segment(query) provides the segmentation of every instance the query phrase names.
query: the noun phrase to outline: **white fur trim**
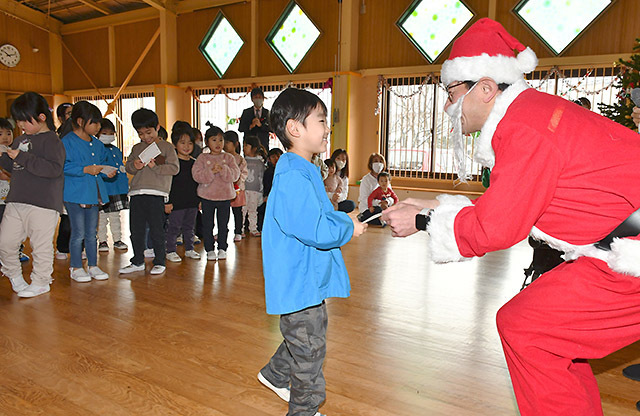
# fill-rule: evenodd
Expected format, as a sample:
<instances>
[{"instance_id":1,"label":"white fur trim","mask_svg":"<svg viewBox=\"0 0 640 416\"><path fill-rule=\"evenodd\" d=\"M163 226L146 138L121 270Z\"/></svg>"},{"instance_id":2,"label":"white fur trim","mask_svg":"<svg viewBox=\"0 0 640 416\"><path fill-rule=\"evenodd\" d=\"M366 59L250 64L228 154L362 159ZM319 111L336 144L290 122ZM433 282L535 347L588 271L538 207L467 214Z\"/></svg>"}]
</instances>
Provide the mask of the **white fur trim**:
<instances>
[{"instance_id":1,"label":"white fur trim","mask_svg":"<svg viewBox=\"0 0 640 416\"><path fill-rule=\"evenodd\" d=\"M530 87L522 77L516 82L515 82L498 96L490 113L481 130L480 135L475 143L473 159L483 166L493 168L495 164L495 153L492 147L492 140L497 126L504 116L508 108L517 97L524 91Z\"/></svg>"},{"instance_id":2,"label":"white fur trim","mask_svg":"<svg viewBox=\"0 0 640 416\"><path fill-rule=\"evenodd\" d=\"M471 259L463 257L460 253L455 239L454 224L457 214L465 207L473 205L467 197L459 195L448 195L444 194L437 197L440 204L432 213L428 229L430 235L429 244L432 260L437 263L441 263L466 260Z\"/></svg>"},{"instance_id":3,"label":"white fur trim","mask_svg":"<svg viewBox=\"0 0 640 416\"><path fill-rule=\"evenodd\" d=\"M607 251L596 248L594 244L580 245L575 245L551 236L537 228L533 227L530 234L534 239L546 242L550 247L564 252L563 258L567 261L574 260L580 257L587 257L596 258L606 262L613 271L637 277L640 277L640 241L628 239L615 239L611 246L611 251Z\"/></svg>"},{"instance_id":4,"label":"white fur trim","mask_svg":"<svg viewBox=\"0 0 640 416\"><path fill-rule=\"evenodd\" d=\"M528 46L524 51L520 52L517 57L510 57L501 55L491 56L486 53L477 56L465 57L463 56L448 60L443 63L441 71L441 78L443 83L447 85L454 81L476 81L484 77L488 77L499 83L503 83L512 84L523 78L524 74L533 71L537 65L538 61L536 55Z\"/></svg>"}]
</instances>

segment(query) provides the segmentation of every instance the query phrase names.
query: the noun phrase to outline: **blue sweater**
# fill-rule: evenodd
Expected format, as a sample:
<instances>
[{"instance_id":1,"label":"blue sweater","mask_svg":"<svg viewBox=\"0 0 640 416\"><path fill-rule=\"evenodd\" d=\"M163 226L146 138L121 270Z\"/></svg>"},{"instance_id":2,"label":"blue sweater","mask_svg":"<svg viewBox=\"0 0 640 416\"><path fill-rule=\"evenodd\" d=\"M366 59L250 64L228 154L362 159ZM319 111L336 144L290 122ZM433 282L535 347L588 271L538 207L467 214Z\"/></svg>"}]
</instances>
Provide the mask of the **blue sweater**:
<instances>
[{"instance_id":1,"label":"blue sweater","mask_svg":"<svg viewBox=\"0 0 640 416\"><path fill-rule=\"evenodd\" d=\"M106 151L111 154L112 165L118 168L118 173L112 178L105 177L104 180L107 187L107 191L109 195L116 195L127 194L129 190L128 179L124 166L123 159L123 155L120 149L113 145L105 145Z\"/></svg>"},{"instance_id":2,"label":"blue sweater","mask_svg":"<svg viewBox=\"0 0 640 416\"><path fill-rule=\"evenodd\" d=\"M349 277L339 248L351 239L353 232L353 223L346 213L335 211L327 196L318 166L293 153L286 153L278 160L266 210L262 236L263 266L267 314L288 314L319 304L325 299L331 297L348 297L350 293Z\"/></svg>"},{"instance_id":3,"label":"blue sweater","mask_svg":"<svg viewBox=\"0 0 640 416\"><path fill-rule=\"evenodd\" d=\"M81 204L99 204L98 195L103 204L109 202L109 195L104 181L105 175L101 174L94 176L84 172L84 168L89 165L109 165L113 166L112 158L105 148L104 144L95 138L88 142L82 139L73 132L71 132L64 136L62 140L66 153L66 157L64 167L64 185L63 200L67 202Z\"/></svg>"}]
</instances>

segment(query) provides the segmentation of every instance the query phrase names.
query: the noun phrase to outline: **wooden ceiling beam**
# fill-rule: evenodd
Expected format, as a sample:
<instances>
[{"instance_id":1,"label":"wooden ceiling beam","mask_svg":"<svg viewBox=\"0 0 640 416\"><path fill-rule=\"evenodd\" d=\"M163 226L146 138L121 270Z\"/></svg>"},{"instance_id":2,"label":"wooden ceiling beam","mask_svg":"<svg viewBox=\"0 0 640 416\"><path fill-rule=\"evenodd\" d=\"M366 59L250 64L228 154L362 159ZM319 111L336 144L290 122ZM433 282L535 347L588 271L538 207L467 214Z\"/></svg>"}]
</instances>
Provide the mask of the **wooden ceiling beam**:
<instances>
[{"instance_id":1,"label":"wooden ceiling beam","mask_svg":"<svg viewBox=\"0 0 640 416\"><path fill-rule=\"evenodd\" d=\"M159 11L163 11L168 9L167 8L164 2L160 0L141 0L145 3Z\"/></svg>"},{"instance_id":2,"label":"wooden ceiling beam","mask_svg":"<svg viewBox=\"0 0 640 416\"><path fill-rule=\"evenodd\" d=\"M101 5L92 0L78 0L82 3L94 9L107 16L112 14L111 10L110 10L104 6Z\"/></svg>"},{"instance_id":3,"label":"wooden ceiling beam","mask_svg":"<svg viewBox=\"0 0 640 416\"><path fill-rule=\"evenodd\" d=\"M39 28L45 31L60 34L62 25L62 23L56 19L43 13L12 0L0 0L0 12L12 17L23 21Z\"/></svg>"},{"instance_id":4,"label":"wooden ceiling beam","mask_svg":"<svg viewBox=\"0 0 640 416\"><path fill-rule=\"evenodd\" d=\"M191 12L198 10L210 8L221 7L227 5L235 4L240 3L247 3L254 0L184 0L176 3L175 11L177 14L181 14Z\"/></svg>"}]
</instances>

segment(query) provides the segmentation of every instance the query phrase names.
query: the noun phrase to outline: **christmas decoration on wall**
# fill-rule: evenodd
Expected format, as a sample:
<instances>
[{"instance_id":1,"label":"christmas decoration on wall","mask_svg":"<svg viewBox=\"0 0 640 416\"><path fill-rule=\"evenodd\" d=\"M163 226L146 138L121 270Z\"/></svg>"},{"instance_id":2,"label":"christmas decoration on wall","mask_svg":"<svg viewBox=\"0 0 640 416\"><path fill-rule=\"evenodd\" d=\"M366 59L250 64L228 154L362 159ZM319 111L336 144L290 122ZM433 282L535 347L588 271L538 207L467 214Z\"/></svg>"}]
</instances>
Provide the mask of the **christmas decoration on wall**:
<instances>
[{"instance_id":1,"label":"christmas decoration on wall","mask_svg":"<svg viewBox=\"0 0 640 416\"><path fill-rule=\"evenodd\" d=\"M618 102L611 105L603 104L598 104L599 109L603 115L618 123L635 130L636 127L631 118L631 115L634 105L631 99L631 91L633 88L640 87L640 38L636 38L636 44L633 49L636 53L631 56L629 60L620 59L616 64L622 68L617 78L617 84L614 86L621 89L617 96Z\"/></svg>"}]
</instances>

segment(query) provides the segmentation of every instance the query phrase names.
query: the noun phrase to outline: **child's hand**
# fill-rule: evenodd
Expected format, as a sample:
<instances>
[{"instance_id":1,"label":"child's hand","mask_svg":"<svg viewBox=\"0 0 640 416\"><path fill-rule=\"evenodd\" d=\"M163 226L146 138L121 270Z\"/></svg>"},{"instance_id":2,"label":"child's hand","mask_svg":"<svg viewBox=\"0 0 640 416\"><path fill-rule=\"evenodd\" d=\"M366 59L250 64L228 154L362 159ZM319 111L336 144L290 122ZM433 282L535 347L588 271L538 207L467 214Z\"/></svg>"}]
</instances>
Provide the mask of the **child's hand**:
<instances>
[{"instance_id":1,"label":"child's hand","mask_svg":"<svg viewBox=\"0 0 640 416\"><path fill-rule=\"evenodd\" d=\"M375 209L375 207L373 206L369 207L368 210L372 213L374 213Z\"/></svg>"},{"instance_id":2,"label":"child's hand","mask_svg":"<svg viewBox=\"0 0 640 416\"><path fill-rule=\"evenodd\" d=\"M350 215L349 216L353 222L353 232L352 239L361 235L365 232L369 224L365 223L361 223L357 218L357 216L353 215L354 216Z\"/></svg>"},{"instance_id":3,"label":"child's hand","mask_svg":"<svg viewBox=\"0 0 640 416\"><path fill-rule=\"evenodd\" d=\"M640 107L634 107L632 113L632 118L636 126L640 126Z\"/></svg>"},{"instance_id":4,"label":"child's hand","mask_svg":"<svg viewBox=\"0 0 640 416\"><path fill-rule=\"evenodd\" d=\"M388 202L386 201L382 201L380 204L380 206L382 210L386 210L389 206Z\"/></svg>"},{"instance_id":5,"label":"child's hand","mask_svg":"<svg viewBox=\"0 0 640 416\"><path fill-rule=\"evenodd\" d=\"M116 176L118 172L119 171L115 170L107 174L108 179L109 178L112 178Z\"/></svg>"},{"instance_id":6,"label":"child's hand","mask_svg":"<svg viewBox=\"0 0 640 416\"><path fill-rule=\"evenodd\" d=\"M339 196L341 196L337 193L334 193L332 197L331 201L335 203L338 202Z\"/></svg>"},{"instance_id":7,"label":"child's hand","mask_svg":"<svg viewBox=\"0 0 640 416\"><path fill-rule=\"evenodd\" d=\"M10 148L6 150L7 154L11 159L15 159L15 157L19 154L20 150L18 149L12 149Z\"/></svg>"},{"instance_id":8,"label":"child's hand","mask_svg":"<svg viewBox=\"0 0 640 416\"><path fill-rule=\"evenodd\" d=\"M148 166L152 168L156 166L156 162L155 159L151 159L147 165Z\"/></svg>"},{"instance_id":9,"label":"child's hand","mask_svg":"<svg viewBox=\"0 0 640 416\"><path fill-rule=\"evenodd\" d=\"M136 159L134 162L134 167L138 170L139 170L143 169L145 165L144 164L141 159Z\"/></svg>"},{"instance_id":10,"label":"child's hand","mask_svg":"<svg viewBox=\"0 0 640 416\"><path fill-rule=\"evenodd\" d=\"M173 208L173 204L165 204L165 212L166 214L170 214L172 212Z\"/></svg>"},{"instance_id":11,"label":"child's hand","mask_svg":"<svg viewBox=\"0 0 640 416\"><path fill-rule=\"evenodd\" d=\"M217 164L212 168L212 172L215 174L218 173L222 171L222 166Z\"/></svg>"},{"instance_id":12,"label":"child's hand","mask_svg":"<svg viewBox=\"0 0 640 416\"><path fill-rule=\"evenodd\" d=\"M101 172L102 168L102 166L98 165L87 165L89 166L85 166L83 172L92 175L97 175Z\"/></svg>"}]
</instances>

